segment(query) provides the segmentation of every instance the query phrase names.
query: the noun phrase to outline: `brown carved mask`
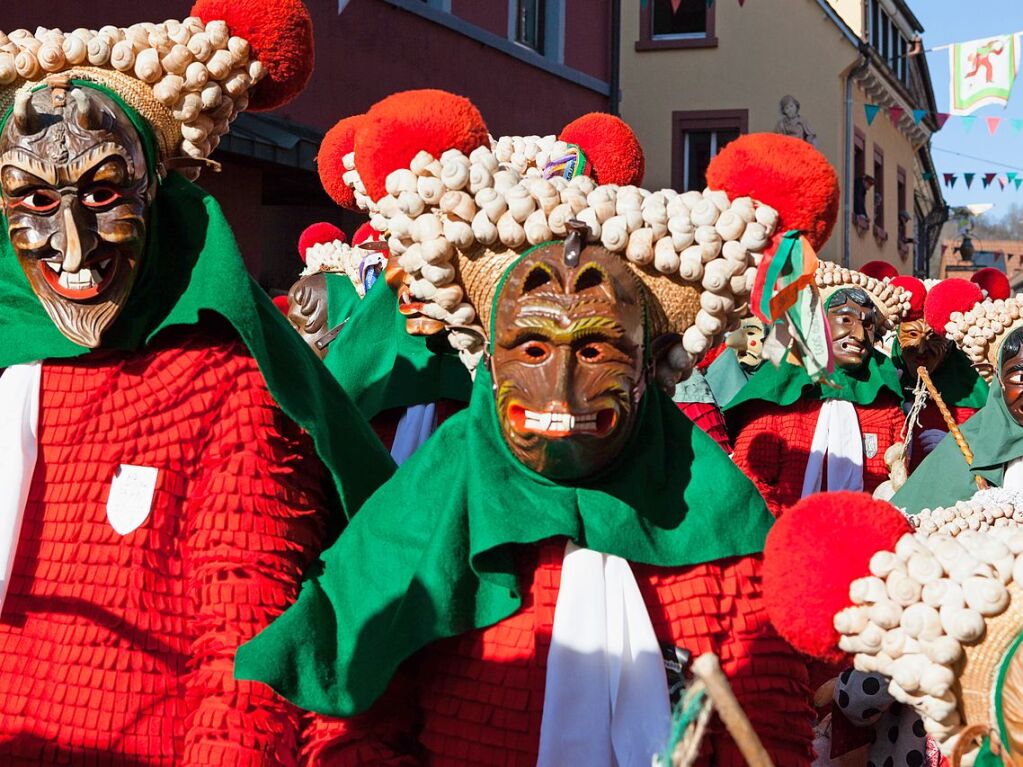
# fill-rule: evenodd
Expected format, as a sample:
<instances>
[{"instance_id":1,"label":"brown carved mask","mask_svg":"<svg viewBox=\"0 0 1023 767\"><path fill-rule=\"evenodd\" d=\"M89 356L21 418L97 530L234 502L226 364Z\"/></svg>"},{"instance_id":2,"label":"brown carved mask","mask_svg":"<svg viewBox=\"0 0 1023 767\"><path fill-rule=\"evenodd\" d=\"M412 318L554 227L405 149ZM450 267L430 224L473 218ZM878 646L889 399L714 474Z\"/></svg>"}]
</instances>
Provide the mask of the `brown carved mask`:
<instances>
[{"instance_id":1,"label":"brown carved mask","mask_svg":"<svg viewBox=\"0 0 1023 767\"><path fill-rule=\"evenodd\" d=\"M915 379L917 369L921 366L925 367L928 373L934 373L944 360L949 348L949 341L933 331L923 319L911 321L904 321L899 325L898 338L902 356L905 361L907 372Z\"/></svg>"},{"instance_id":2,"label":"brown carved mask","mask_svg":"<svg viewBox=\"0 0 1023 767\"><path fill-rule=\"evenodd\" d=\"M1009 335L1002 347L999 377L1001 383L1004 402L1009 413L1018 424L1023 425L1023 331L1017 330Z\"/></svg>"},{"instance_id":3,"label":"brown carved mask","mask_svg":"<svg viewBox=\"0 0 1023 767\"><path fill-rule=\"evenodd\" d=\"M330 330L328 324L326 275L322 272L312 274L301 278L293 284L288 293L288 319L309 346L321 359L326 355L327 343L322 343Z\"/></svg>"},{"instance_id":4,"label":"brown carved mask","mask_svg":"<svg viewBox=\"0 0 1023 767\"><path fill-rule=\"evenodd\" d=\"M0 184L10 240L23 271L46 312L59 330L73 342L91 348L99 347L103 334L117 317L132 290L142 258L146 234L146 215L155 191L155 179L150 178L140 136L119 105L100 91L57 82L46 88L19 97L0 137Z\"/></svg>"},{"instance_id":5,"label":"brown carved mask","mask_svg":"<svg viewBox=\"0 0 1023 767\"><path fill-rule=\"evenodd\" d=\"M503 438L517 459L529 468L552 479L580 479L603 469L618 456L632 433L640 399L645 389L643 287L621 258L596 245L566 255L566 244L556 242L535 251L514 266L500 295L494 319L492 363L498 416Z\"/></svg>"},{"instance_id":6,"label":"brown carved mask","mask_svg":"<svg viewBox=\"0 0 1023 767\"><path fill-rule=\"evenodd\" d=\"M859 369L868 359L875 344L878 327L878 311L866 292L857 288L847 288L838 291L831 296L827 304L827 316L832 343L832 350L837 366L845 370L852 371Z\"/></svg>"}]
</instances>

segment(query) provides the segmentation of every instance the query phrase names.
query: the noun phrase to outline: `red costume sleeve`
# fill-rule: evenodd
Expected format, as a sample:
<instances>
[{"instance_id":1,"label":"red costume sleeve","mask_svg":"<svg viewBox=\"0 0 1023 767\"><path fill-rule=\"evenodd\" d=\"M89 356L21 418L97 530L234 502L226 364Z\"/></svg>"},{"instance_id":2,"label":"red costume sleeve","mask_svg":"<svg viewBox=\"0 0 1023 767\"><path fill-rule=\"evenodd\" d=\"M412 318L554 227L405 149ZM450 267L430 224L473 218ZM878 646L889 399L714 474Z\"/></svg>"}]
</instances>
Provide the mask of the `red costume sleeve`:
<instances>
[{"instance_id":1,"label":"red costume sleeve","mask_svg":"<svg viewBox=\"0 0 1023 767\"><path fill-rule=\"evenodd\" d=\"M734 438L733 461L742 472L752 480L764 498L772 514L777 518L790 501L791 490L783 472L783 457L785 446L782 434L782 422L785 416L779 414L776 406L757 401L744 407L744 412L740 415L745 417ZM796 492L795 499L801 492L801 486Z\"/></svg>"},{"instance_id":2,"label":"red costume sleeve","mask_svg":"<svg viewBox=\"0 0 1023 767\"><path fill-rule=\"evenodd\" d=\"M201 462L195 474L181 532L185 539L183 572L191 602L180 610L189 617L186 627L192 642L184 705L187 711L183 765L253 766L298 764L300 713L264 685L234 680L233 665L236 649L282 612L296 597L303 570L322 546L325 502L323 491L325 476L308 437L276 408L252 359L239 355L222 360L220 417L207 434L194 435L202 443Z\"/></svg>"}]
</instances>

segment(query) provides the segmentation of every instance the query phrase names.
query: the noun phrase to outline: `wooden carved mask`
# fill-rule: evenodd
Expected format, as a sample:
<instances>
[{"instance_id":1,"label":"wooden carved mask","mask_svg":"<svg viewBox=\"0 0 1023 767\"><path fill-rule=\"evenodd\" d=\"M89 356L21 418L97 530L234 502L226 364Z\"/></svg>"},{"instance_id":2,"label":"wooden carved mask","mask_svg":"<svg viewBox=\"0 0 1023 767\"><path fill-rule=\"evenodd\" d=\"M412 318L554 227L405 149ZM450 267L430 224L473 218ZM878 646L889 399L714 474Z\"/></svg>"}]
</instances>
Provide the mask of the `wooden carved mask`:
<instances>
[{"instance_id":1,"label":"wooden carved mask","mask_svg":"<svg viewBox=\"0 0 1023 767\"><path fill-rule=\"evenodd\" d=\"M18 96L11 116L0 135L0 190L11 243L25 275L50 318L64 335L81 346L99 347L103 334L118 316L133 288L143 253L147 230L146 215L155 193L155 179L150 178L139 133L116 101L98 90L72 86L68 81L53 80L48 87Z\"/></svg>"},{"instance_id":2,"label":"wooden carved mask","mask_svg":"<svg viewBox=\"0 0 1023 767\"><path fill-rule=\"evenodd\" d=\"M581 247L577 238L542 246L520 261L509 274L498 301L494 320L492 365L498 418L504 440L518 460L532 470L553 479L579 479L593 474L613 463L631 435L645 386L643 289L638 278L619 257L599 246Z\"/></svg>"},{"instance_id":3,"label":"wooden carved mask","mask_svg":"<svg viewBox=\"0 0 1023 767\"><path fill-rule=\"evenodd\" d=\"M902 355L906 363L906 369L915 380L917 368L923 365L929 374L933 374L944 360L949 348L949 342L939 334L934 332L923 319L901 322L898 331L898 339Z\"/></svg>"}]
</instances>

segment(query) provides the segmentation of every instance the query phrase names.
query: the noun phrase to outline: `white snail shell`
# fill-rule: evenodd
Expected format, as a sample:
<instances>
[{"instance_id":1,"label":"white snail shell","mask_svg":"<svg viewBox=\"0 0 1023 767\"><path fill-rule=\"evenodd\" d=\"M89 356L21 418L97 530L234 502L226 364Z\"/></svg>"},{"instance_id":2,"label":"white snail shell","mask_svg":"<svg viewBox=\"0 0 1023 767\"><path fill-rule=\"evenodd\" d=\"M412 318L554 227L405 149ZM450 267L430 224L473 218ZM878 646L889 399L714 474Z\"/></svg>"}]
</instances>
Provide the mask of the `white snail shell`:
<instances>
[{"instance_id":1,"label":"white snail shell","mask_svg":"<svg viewBox=\"0 0 1023 767\"><path fill-rule=\"evenodd\" d=\"M172 109L172 117L180 122L192 122L199 116L202 106L201 100L197 94L190 93L186 93L181 96Z\"/></svg>"},{"instance_id":2,"label":"white snail shell","mask_svg":"<svg viewBox=\"0 0 1023 767\"><path fill-rule=\"evenodd\" d=\"M481 209L473 219L472 224L472 231L477 241L486 246L493 245L498 239L498 232L495 224L489 217L485 211Z\"/></svg>"},{"instance_id":3,"label":"white snail shell","mask_svg":"<svg viewBox=\"0 0 1023 767\"><path fill-rule=\"evenodd\" d=\"M589 235L588 239L591 241L599 240L602 232L601 223L598 219L595 210L591 207L589 207L578 213L576 217L585 224L586 224L589 230Z\"/></svg>"},{"instance_id":4,"label":"white snail shell","mask_svg":"<svg viewBox=\"0 0 1023 767\"><path fill-rule=\"evenodd\" d=\"M114 45L110 54L110 64L119 71L126 72L133 68L135 59L135 52L131 43L126 40L122 40Z\"/></svg>"},{"instance_id":5,"label":"white snail shell","mask_svg":"<svg viewBox=\"0 0 1023 767\"><path fill-rule=\"evenodd\" d=\"M42 71L36 56L30 51L26 50L22 50L15 56L15 67L18 74L22 79L33 80L38 79Z\"/></svg>"},{"instance_id":6,"label":"white snail shell","mask_svg":"<svg viewBox=\"0 0 1023 767\"><path fill-rule=\"evenodd\" d=\"M962 645L954 637L943 635L931 640L921 640L920 644L923 651L932 662L948 666L958 661L962 654Z\"/></svg>"},{"instance_id":7,"label":"white snail shell","mask_svg":"<svg viewBox=\"0 0 1023 767\"><path fill-rule=\"evenodd\" d=\"M518 222L509 210L504 213L497 223L498 237L504 246L515 249L522 246L526 240L526 236L522 224Z\"/></svg>"},{"instance_id":8,"label":"white snail shell","mask_svg":"<svg viewBox=\"0 0 1023 767\"><path fill-rule=\"evenodd\" d=\"M87 38L83 38L74 34L65 38L62 44L62 48L67 62L72 65L78 65L82 64L87 60L88 50Z\"/></svg>"},{"instance_id":9,"label":"white snail shell","mask_svg":"<svg viewBox=\"0 0 1023 767\"><path fill-rule=\"evenodd\" d=\"M419 195L417 191L401 191L398 195L399 208L411 217L415 218L422 214L425 209L425 203Z\"/></svg>"},{"instance_id":10,"label":"white snail shell","mask_svg":"<svg viewBox=\"0 0 1023 767\"><path fill-rule=\"evenodd\" d=\"M519 183L520 177L515 171L505 168L493 174L493 189L500 194L504 195L513 187Z\"/></svg>"},{"instance_id":11,"label":"white snail shell","mask_svg":"<svg viewBox=\"0 0 1023 767\"><path fill-rule=\"evenodd\" d=\"M435 238L421 243L421 253L425 264L438 265L449 262L453 254L453 249L450 242L444 236L439 236Z\"/></svg>"},{"instance_id":12,"label":"white snail shell","mask_svg":"<svg viewBox=\"0 0 1023 767\"><path fill-rule=\"evenodd\" d=\"M217 80L223 80L229 75L233 68L234 64L230 52L222 49L214 52L206 63L208 69L211 76Z\"/></svg>"},{"instance_id":13,"label":"white snail shell","mask_svg":"<svg viewBox=\"0 0 1023 767\"><path fill-rule=\"evenodd\" d=\"M723 240L731 241L740 238L745 229L746 223L738 214L730 210L725 210L720 216L715 224L715 229Z\"/></svg>"},{"instance_id":14,"label":"white snail shell","mask_svg":"<svg viewBox=\"0 0 1023 767\"><path fill-rule=\"evenodd\" d=\"M703 251L702 246L697 245L693 245L682 251L680 255L680 261L679 274L682 279L692 282L699 282L702 278L704 269L702 255Z\"/></svg>"},{"instance_id":15,"label":"white snail shell","mask_svg":"<svg viewBox=\"0 0 1023 767\"><path fill-rule=\"evenodd\" d=\"M251 79L247 73L239 70L233 73L223 82L222 87L224 91L234 98L238 98L242 96L251 88L252 84Z\"/></svg>"},{"instance_id":16,"label":"white snail shell","mask_svg":"<svg viewBox=\"0 0 1023 767\"><path fill-rule=\"evenodd\" d=\"M871 574L879 578L885 578L893 571L902 567L894 553L889 551L882 550L873 554L869 562L869 570Z\"/></svg>"},{"instance_id":17,"label":"white snail shell","mask_svg":"<svg viewBox=\"0 0 1023 767\"><path fill-rule=\"evenodd\" d=\"M693 355L700 355L706 352L710 345L710 339L697 327L694 325L684 330L682 342L684 349L689 353Z\"/></svg>"},{"instance_id":18,"label":"white snail shell","mask_svg":"<svg viewBox=\"0 0 1023 767\"><path fill-rule=\"evenodd\" d=\"M965 579L962 585L967 606L984 616L993 616L1002 613L1008 606L1010 599L1008 590L998 581L994 579L981 577L972 577Z\"/></svg>"},{"instance_id":19,"label":"white snail shell","mask_svg":"<svg viewBox=\"0 0 1023 767\"><path fill-rule=\"evenodd\" d=\"M434 159L430 153L424 150L419 150L410 163L409 168L413 174L420 177L433 175L429 171Z\"/></svg>"},{"instance_id":20,"label":"white snail shell","mask_svg":"<svg viewBox=\"0 0 1023 767\"><path fill-rule=\"evenodd\" d=\"M724 323L723 319L702 309L697 312L694 322L695 326L705 335L709 337L713 337L721 333L724 329Z\"/></svg>"},{"instance_id":21,"label":"white snail shell","mask_svg":"<svg viewBox=\"0 0 1023 767\"><path fill-rule=\"evenodd\" d=\"M977 641L983 636L985 628L984 620L980 613L968 608L945 610L940 611L942 626L947 634L957 640L964 643L972 643Z\"/></svg>"},{"instance_id":22,"label":"white snail shell","mask_svg":"<svg viewBox=\"0 0 1023 767\"><path fill-rule=\"evenodd\" d=\"M469 190L472 194L476 194L481 190L490 187L493 182L492 170L482 164L474 162L470 168L468 186Z\"/></svg>"},{"instance_id":23,"label":"white snail shell","mask_svg":"<svg viewBox=\"0 0 1023 767\"><path fill-rule=\"evenodd\" d=\"M464 293L461 287L456 284L449 284L442 287L437 287L432 300L444 309L448 311L454 310L460 303L464 297Z\"/></svg>"},{"instance_id":24,"label":"white snail shell","mask_svg":"<svg viewBox=\"0 0 1023 767\"><path fill-rule=\"evenodd\" d=\"M767 236L771 236L775 231L778 224L779 215L777 211L771 207L766 205L759 205L755 211L755 216L756 222L762 226Z\"/></svg>"},{"instance_id":25,"label":"white snail shell","mask_svg":"<svg viewBox=\"0 0 1023 767\"><path fill-rule=\"evenodd\" d=\"M471 324L477 315L471 304L463 303L458 305L455 309L445 316L444 321L452 325L459 325L463 326Z\"/></svg>"},{"instance_id":26,"label":"white snail shell","mask_svg":"<svg viewBox=\"0 0 1023 767\"><path fill-rule=\"evenodd\" d=\"M487 169L492 174L498 170L498 162L492 151L487 147L482 146L476 148L470 153L469 158L472 163L481 165Z\"/></svg>"},{"instance_id":27,"label":"white snail shell","mask_svg":"<svg viewBox=\"0 0 1023 767\"><path fill-rule=\"evenodd\" d=\"M525 187L519 184L510 189L505 195L508 207L508 212L517 223L523 223L536 208L536 202Z\"/></svg>"},{"instance_id":28,"label":"white snail shell","mask_svg":"<svg viewBox=\"0 0 1023 767\"><path fill-rule=\"evenodd\" d=\"M904 606L909 606L919 601L922 588L921 583L898 571L894 571L886 579L886 590L889 596L897 603Z\"/></svg>"},{"instance_id":29,"label":"white snail shell","mask_svg":"<svg viewBox=\"0 0 1023 767\"><path fill-rule=\"evenodd\" d=\"M426 205L435 206L439 204L446 190L440 180L427 176L418 176L416 190ZM472 221L471 217L467 220ZM473 209L475 213L475 205Z\"/></svg>"},{"instance_id":30,"label":"white snail shell","mask_svg":"<svg viewBox=\"0 0 1023 767\"><path fill-rule=\"evenodd\" d=\"M232 35L227 42L227 48L232 55L234 61L236 66L240 66L247 62L250 56L250 44L246 39Z\"/></svg>"},{"instance_id":31,"label":"white snail shell","mask_svg":"<svg viewBox=\"0 0 1023 767\"><path fill-rule=\"evenodd\" d=\"M454 279L455 273L455 267L448 263L434 264L424 263L421 272L423 278L438 286L450 284Z\"/></svg>"},{"instance_id":32,"label":"white snail shell","mask_svg":"<svg viewBox=\"0 0 1023 767\"><path fill-rule=\"evenodd\" d=\"M749 251L761 251L765 249L769 243L769 238L766 228L761 224L757 222L746 224L745 230L741 238L741 242Z\"/></svg>"},{"instance_id":33,"label":"white snail shell","mask_svg":"<svg viewBox=\"0 0 1023 767\"><path fill-rule=\"evenodd\" d=\"M721 294L708 291L702 291L700 295L700 300L701 308L712 314L722 315L732 312L735 308L735 301L733 297L726 294ZM655 253L655 262L656 260L656 251Z\"/></svg>"},{"instance_id":34,"label":"white snail shell","mask_svg":"<svg viewBox=\"0 0 1023 767\"><path fill-rule=\"evenodd\" d=\"M218 83L208 83L201 89L200 96L204 110L213 110L222 103L223 97L222 90Z\"/></svg>"},{"instance_id":35,"label":"white snail shell","mask_svg":"<svg viewBox=\"0 0 1023 767\"><path fill-rule=\"evenodd\" d=\"M729 209L731 202L728 196L724 191L705 189L702 196L716 206L721 213Z\"/></svg>"},{"instance_id":36,"label":"white snail shell","mask_svg":"<svg viewBox=\"0 0 1023 767\"><path fill-rule=\"evenodd\" d=\"M144 82L152 84L160 80L163 75L163 70L158 53L155 49L152 48L141 51L135 59L134 69L136 77Z\"/></svg>"},{"instance_id":37,"label":"white snail shell","mask_svg":"<svg viewBox=\"0 0 1023 767\"><path fill-rule=\"evenodd\" d=\"M695 241L695 228L687 215L685 216L679 215L670 217L667 223L668 230L671 234L673 245L680 252L691 246Z\"/></svg>"},{"instance_id":38,"label":"white snail shell","mask_svg":"<svg viewBox=\"0 0 1023 767\"><path fill-rule=\"evenodd\" d=\"M626 250L626 256L628 260L634 263L642 265L647 265L653 262L654 255L653 240L654 235L653 230L645 227L636 230L630 234Z\"/></svg>"},{"instance_id":39,"label":"white snail shell","mask_svg":"<svg viewBox=\"0 0 1023 767\"><path fill-rule=\"evenodd\" d=\"M618 215L610 218L603 222L601 236L601 242L605 248L613 252L618 253L624 252L629 240L628 228L624 216Z\"/></svg>"},{"instance_id":40,"label":"white snail shell","mask_svg":"<svg viewBox=\"0 0 1023 767\"><path fill-rule=\"evenodd\" d=\"M548 223L546 215L542 209L537 209L527 218L523 225L527 241L532 245L537 245L552 239L553 235Z\"/></svg>"},{"instance_id":41,"label":"white snail shell","mask_svg":"<svg viewBox=\"0 0 1023 767\"><path fill-rule=\"evenodd\" d=\"M471 222L474 218L477 211L475 203L472 197L465 192L459 191L448 191L441 197L440 204L441 210L452 214L466 222Z\"/></svg>"},{"instance_id":42,"label":"white snail shell","mask_svg":"<svg viewBox=\"0 0 1023 767\"><path fill-rule=\"evenodd\" d=\"M8 53L0 53L0 85L8 85L12 83L17 79L18 75L14 57Z\"/></svg>"},{"instance_id":43,"label":"white snail shell","mask_svg":"<svg viewBox=\"0 0 1023 767\"><path fill-rule=\"evenodd\" d=\"M179 98L183 95L184 83L181 77L174 75L165 76L165 77L153 87L153 95L163 106L172 107L177 103Z\"/></svg>"},{"instance_id":44,"label":"white snail shell","mask_svg":"<svg viewBox=\"0 0 1023 767\"><path fill-rule=\"evenodd\" d=\"M892 601L887 599L882 599L869 606L868 611L868 616L871 621L882 628L887 629L893 629L900 625L900 621L903 611L901 607ZM934 617L938 618L936 612Z\"/></svg>"},{"instance_id":45,"label":"white snail shell","mask_svg":"<svg viewBox=\"0 0 1023 767\"><path fill-rule=\"evenodd\" d=\"M728 288L731 275L729 271L727 262L720 260L714 260L705 264L702 284L704 288L711 291L720 292Z\"/></svg>"},{"instance_id":46,"label":"white snail shell","mask_svg":"<svg viewBox=\"0 0 1023 767\"><path fill-rule=\"evenodd\" d=\"M485 212L487 216L492 223L496 223L507 209L507 202L504 195L491 188L481 190L476 194L475 201L478 208Z\"/></svg>"},{"instance_id":47,"label":"white snail shell","mask_svg":"<svg viewBox=\"0 0 1023 767\"><path fill-rule=\"evenodd\" d=\"M698 227L705 226L713 226L719 217L721 211L711 200L701 199L691 210L690 216L693 224Z\"/></svg>"},{"instance_id":48,"label":"white snail shell","mask_svg":"<svg viewBox=\"0 0 1023 767\"><path fill-rule=\"evenodd\" d=\"M742 197L732 200L730 210L744 221L744 223L749 223L756 220L754 204L751 198L747 197Z\"/></svg>"},{"instance_id":49,"label":"white snail shell","mask_svg":"<svg viewBox=\"0 0 1023 767\"><path fill-rule=\"evenodd\" d=\"M474 241L474 235L470 224L463 221L449 219L444 222L443 232L445 238L457 248L461 250L466 250L470 248Z\"/></svg>"},{"instance_id":50,"label":"white snail shell","mask_svg":"<svg viewBox=\"0 0 1023 767\"><path fill-rule=\"evenodd\" d=\"M921 584L926 584L941 579L945 573L940 563L930 552L922 551L915 552L908 558L907 569L908 575Z\"/></svg>"},{"instance_id":51,"label":"white snail shell","mask_svg":"<svg viewBox=\"0 0 1023 767\"><path fill-rule=\"evenodd\" d=\"M654 248L654 266L657 271L664 274L673 274L678 271L681 261L679 254L676 251L670 238L666 237L657 238Z\"/></svg>"},{"instance_id":52,"label":"white snail shell","mask_svg":"<svg viewBox=\"0 0 1023 767\"><path fill-rule=\"evenodd\" d=\"M938 611L934 608L921 602L917 602L906 607L901 616L899 624L910 637L930 640L939 637L942 633L942 625Z\"/></svg>"},{"instance_id":53,"label":"white snail shell","mask_svg":"<svg viewBox=\"0 0 1023 767\"><path fill-rule=\"evenodd\" d=\"M431 212L427 212L415 217L410 228L410 234L413 241L420 243L424 243L442 236L443 229L440 219Z\"/></svg>"},{"instance_id":54,"label":"white snail shell","mask_svg":"<svg viewBox=\"0 0 1023 767\"><path fill-rule=\"evenodd\" d=\"M566 235L567 231L567 221L575 216L570 204L565 203L561 203L551 211L548 217L548 224L553 234L560 237Z\"/></svg>"},{"instance_id":55,"label":"white snail shell","mask_svg":"<svg viewBox=\"0 0 1023 767\"><path fill-rule=\"evenodd\" d=\"M460 190L466 187L469 181L469 165L467 161L463 162L458 160L450 159L442 162L441 180L448 189L453 190Z\"/></svg>"}]
</instances>

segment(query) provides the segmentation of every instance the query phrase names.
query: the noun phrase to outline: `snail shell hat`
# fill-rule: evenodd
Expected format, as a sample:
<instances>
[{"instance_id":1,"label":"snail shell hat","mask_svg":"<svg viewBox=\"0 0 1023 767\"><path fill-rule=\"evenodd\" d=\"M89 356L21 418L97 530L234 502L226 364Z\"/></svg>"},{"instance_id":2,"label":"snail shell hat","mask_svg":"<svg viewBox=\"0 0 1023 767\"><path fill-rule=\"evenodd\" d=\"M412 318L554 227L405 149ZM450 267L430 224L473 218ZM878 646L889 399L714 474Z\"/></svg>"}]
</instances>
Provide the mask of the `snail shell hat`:
<instances>
[{"instance_id":1,"label":"snail shell hat","mask_svg":"<svg viewBox=\"0 0 1023 767\"><path fill-rule=\"evenodd\" d=\"M815 274L815 280L825 306L830 297L840 290L858 288L867 294L880 313L883 331L891 330L911 313L913 302L913 295L907 290L886 278L880 279L858 271L852 270L831 262L821 261Z\"/></svg>"},{"instance_id":2,"label":"snail shell hat","mask_svg":"<svg viewBox=\"0 0 1023 767\"><path fill-rule=\"evenodd\" d=\"M780 632L796 649L838 663L851 654L856 670L880 673L890 679L888 690L897 701L913 707L946 755L967 755L961 763L970 764L977 753L972 738L985 734L1019 760L1023 754L1023 655L1016 652L1023 627L1023 495L993 488L946 509L927 510L909 520L891 505L857 492L809 496L791 509L771 528L765 548L764 590L769 615Z\"/></svg>"},{"instance_id":3,"label":"snail shell hat","mask_svg":"<svg viewBox=\"0 0 1023 767\"><path fill-rule=\"evenodd\" d=\"M16 30L0 34L0 115L4 115L22 94L31 93L52 76L88 81L113 90L152 126L162 169L180 168L193 178L227 131L231 121L245 109L270 110L289 102L305 87L313 69L313 42L311 18L301 0L198 0L187 19L154 23L140 23L124 28L106 26L96 30L80 28L66 33L59 29Z\"/></svg>"},{"instance_id":4,"label":"snail shell hat","mask_svg":"<svg viewBox=\"0 0 1023 767\"><path fill-rule=\"evenodd\" d=\"M946 279L933 288L928 295L925 307L926 320L937 332L944 330L946 337L959 347L986 381L992 381L999 367L1002 345L1013 331L1023 326L1023 294L1001 299L985 298L980 285L960 279Z\"/></svg>"},{"instance_id":5,"label":"snail shell hat","mask_svg":"<svg viewBox=\"0 0 1023 767\"><path fill-rule=\"evenodd\" d=\"M625 259L646 288L651 337L670 332L680 339L668 358L678 379L687 375L697 361L748 313L748 300L761 254L771 250L785 228L812 230L815 238L830 233L837 207L837 178L825 159L805 143L777 135L739 138L720 153L708 170L709 188L701 192L650 191L640 187L645 161L632 129L616 117L594 113L570 123L558 135L492 138L478 110L468 100L439 90L394 93L361 115L344 119L328 134L318 160L323 185L339 204L368 211L372 226L384 235L408 281L410 301L403 309L416 333L454 329L449 337L456 347L465 342L459 329L473 327L472 339L487 334L495 290L508 267L528 248L567 236L569 219L585 223L588 243L598 244ZM810 194L790 199L790 188L824 189L823 202Z\"/></svg>"}]
</instances>

